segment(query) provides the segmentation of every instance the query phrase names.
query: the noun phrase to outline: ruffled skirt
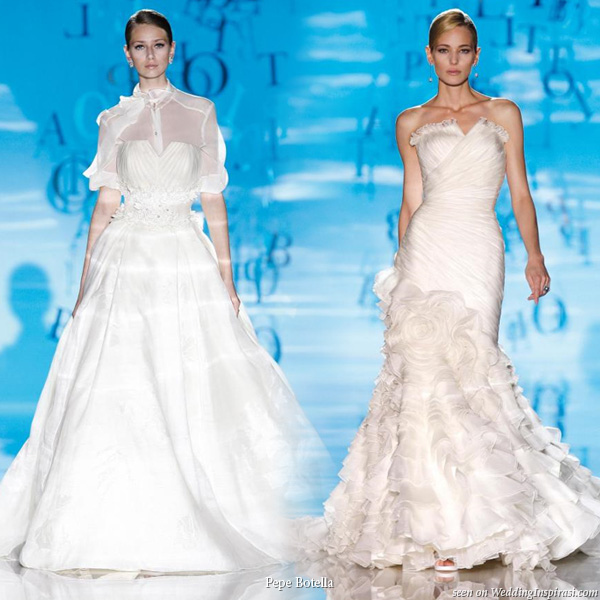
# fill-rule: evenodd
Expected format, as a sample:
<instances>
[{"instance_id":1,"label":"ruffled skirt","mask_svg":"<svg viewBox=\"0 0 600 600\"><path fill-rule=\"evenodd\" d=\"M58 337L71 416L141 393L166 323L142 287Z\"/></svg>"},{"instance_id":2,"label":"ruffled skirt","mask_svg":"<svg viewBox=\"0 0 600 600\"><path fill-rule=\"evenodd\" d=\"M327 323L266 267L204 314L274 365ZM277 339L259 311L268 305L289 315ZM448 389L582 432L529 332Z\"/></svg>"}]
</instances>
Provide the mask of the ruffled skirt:
<instances>
[{"instance_id":1,"label":"ruffled skirt","mask_svg":"<svg viewBox=\"0 0 600 600\"><path fill-rule=\"evenodd\" d=\"M306 517L297 521L296 542L301 557L336 556L366 567L404 566L415 571L432 567L438 557L452 557L459 568L468 568L497 557L516 570L538 567L554 571L553 561L578 550L600 557L600 481L571 454L558 429L544 426L522 391L513 365L478 311L468 307L461 291L422 290L395 266L378 274L375 286L386 327L383 364L368 410L339 473L341 480L325 503L324 517Z\"/></svg>"}]
</instances>

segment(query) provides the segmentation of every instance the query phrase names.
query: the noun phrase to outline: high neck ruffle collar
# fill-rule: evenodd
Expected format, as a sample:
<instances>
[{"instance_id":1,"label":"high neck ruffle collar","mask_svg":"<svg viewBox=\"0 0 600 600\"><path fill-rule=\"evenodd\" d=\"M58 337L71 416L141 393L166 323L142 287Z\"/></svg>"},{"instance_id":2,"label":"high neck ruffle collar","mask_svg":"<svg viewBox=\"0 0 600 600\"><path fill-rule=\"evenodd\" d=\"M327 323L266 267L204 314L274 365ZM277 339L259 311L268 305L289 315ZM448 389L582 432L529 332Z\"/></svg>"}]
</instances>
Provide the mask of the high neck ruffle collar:
<instances>
[{"instance_id":1,"label":"high neck ruffle collar","mask_svg":"<svg viewBox=\"0 0 600 600\"><path fill-rule=\"evenodd\" d=\"M163 104L169 100L175 88L171 83L169 79L167 79L167 84L165 88L153 88L146 91L142 91L138 82L135 86L132 93L132 97L144 100L145 104L151 105L153 108Z\"/></svg>"},{"instance_id":2,"label":"high neck ruffle collar","mask_svg":"<svg viewBox=\"0 0 600 600\"><path fill-rule=\"evenodd\" d=\"M124 129L135 122L147 106L154 108L160 107L171 99L177 90L167 78L167 86L164 88L156 88L146 91L140 91L138 82L130 96L120 96L120 100L117 106L110 109L110 129L113 135L113 142ZM98 115L97 122L100 125L100 120L105 111Z\"/></svg>"}]
</instances>

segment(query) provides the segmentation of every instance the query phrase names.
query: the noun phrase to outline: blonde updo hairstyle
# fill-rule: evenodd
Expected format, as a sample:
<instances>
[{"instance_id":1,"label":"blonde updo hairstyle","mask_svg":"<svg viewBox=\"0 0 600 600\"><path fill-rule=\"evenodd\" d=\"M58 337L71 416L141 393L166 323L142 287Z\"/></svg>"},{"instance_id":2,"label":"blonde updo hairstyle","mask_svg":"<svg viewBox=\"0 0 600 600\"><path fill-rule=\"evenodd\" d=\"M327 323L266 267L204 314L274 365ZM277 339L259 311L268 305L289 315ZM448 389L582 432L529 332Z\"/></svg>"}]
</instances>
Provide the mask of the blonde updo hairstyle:
<instances>
[{"instance_id":1,"label":"blonde updo hairstyle","mask_svg":"<svg viewBox=\"0 0 600 600\"><path fill-rule=\"evenodd\" d=\"M456 7L442 12L435 17L431 23L429 30L429 47L432 52L437 42L442 34L458 26L467 27L471 34L473 45L473 50L476 51L478 39L476 28L471 18L464 12Z\"/></svg>"}]
</instances>

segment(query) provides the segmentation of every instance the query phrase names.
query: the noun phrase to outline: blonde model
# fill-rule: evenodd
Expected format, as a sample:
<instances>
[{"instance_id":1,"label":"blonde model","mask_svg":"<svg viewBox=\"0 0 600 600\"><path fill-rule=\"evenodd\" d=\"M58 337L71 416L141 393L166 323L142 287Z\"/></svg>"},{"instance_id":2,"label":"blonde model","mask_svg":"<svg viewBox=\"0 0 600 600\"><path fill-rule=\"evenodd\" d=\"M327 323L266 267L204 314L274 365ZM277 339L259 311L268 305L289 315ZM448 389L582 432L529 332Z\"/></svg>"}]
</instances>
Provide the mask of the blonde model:
<instances>
[{"instance_id":1,"label":"blonde model","mask_svg":"<svg viewBox=\"0 0 600 600\"><path fill-rule=\"evenodd\" d=\"M505 276L503 236L494 210L500 188L507 175L513 209L528 255L525 275L536 305L550 290L550 280L539 244L535 209L528 187L523 149L523 126L518 106L509 99L488 97L471 88L468 78L480 55L475 25L465 12L453 8L438 15L431 24L426 56L439 78L437 95L422 105L405 110L397 117L396 136L404 167L404 189L399 221L400 243L393 268L379 273L374 284L386 324L384 352L385 359L367 414L351 446L340 475L342 480L326 502L324 518L301 521L306 546L369 567L402 565L409 569L465 569L497 557L515 569L556 568L550 563L578 550L600 556L600 484L560 440L559 429L544 426L522 393L512 362L497 342Z\"/></svg>"}]
</instances>

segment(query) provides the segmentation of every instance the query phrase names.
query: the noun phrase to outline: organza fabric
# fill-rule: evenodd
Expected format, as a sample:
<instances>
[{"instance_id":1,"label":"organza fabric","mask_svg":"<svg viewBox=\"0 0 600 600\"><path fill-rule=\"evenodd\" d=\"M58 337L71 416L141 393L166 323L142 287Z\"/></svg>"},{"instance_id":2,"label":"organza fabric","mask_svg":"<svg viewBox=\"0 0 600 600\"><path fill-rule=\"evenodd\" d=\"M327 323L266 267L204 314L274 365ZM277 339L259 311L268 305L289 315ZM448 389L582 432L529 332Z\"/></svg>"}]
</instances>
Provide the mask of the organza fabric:
<instances>
[{"instance_id":1,"label":"organza fabric","mask_svg":"<svg viewBox=\"0 0 600 600\"><path fill-rule=\"evenodd\" d=\"M504 285L504 240L493 208L505 175L507 131L483 116L465 135L454 118L425 125L411 135L410 144L416 147L423 180L423 201L413 215L392 267L377 274L374 287L385 324L384 362L368 410L339 473L341 480L325 503L324 517L297 520L298 550L305 557L333 556L366 567L401 565L416 571L432 567L437 557L452 557L459 568L469 568L498 556L516 571L540 566L549 571L556 569L551 562L578 550L600 557L600 481L572 454L557 428L544 426L522 391L512 362L497 340Z\"/></svg>"},{"instance_id":2,"label":"organza fabric","mask_svg":"<svg viewBox=\"0 0 600 600\"><path fill-rule=\"evenodd\" d=\"M169 88L136 94L99 115L100 138L97 156L87 172L92 190L104 185L121 190L126 198L93 245L81 302L62 332L32 423L30 436L0 483L0 556L16 556L24 566L55 571L90 568L130 571L185 572L218 572L260 567L290 560L287 531L290 517L312 501L313 479L326 452L296 400L281 369L259 343L243 303L237 316L219 270L215 248L203 231L203 216L190 208L198 192L217 193L226 185L225 150L211 101ZM163 135L151 137L158 121Z\"/></svg>"},{"instance_id":3,"label":"organza fabric","mask_svg":"<svg viewBox=\"0 0 600 600\"><path fill-rule=\"evenodd\" d=\"M228 183L228 175L225 167L226 149L223 136L217 122L215 106L209 99L182 92L168 80L166 88L143 91L136 85L131 96L121 96L117 105L98 114L99 136L97 153L92 163L83 174L90 179L89 184L90 190L97 190L102 186L118 189L124 194L131 191L131 182L119 177L117 166L118 156L124 142L134 142L147 145L159 156L168 151L171 144L178 145L187 144L197 151L197 160L188 166L188 176L196 196L201 192L212 193L222 192ZM181 184L179 188L190 189L189 183ZM159 188L164 187L160 180L155 182ZM147 180L142 186L147 187Z\"/></svg>"}]
</instances>

